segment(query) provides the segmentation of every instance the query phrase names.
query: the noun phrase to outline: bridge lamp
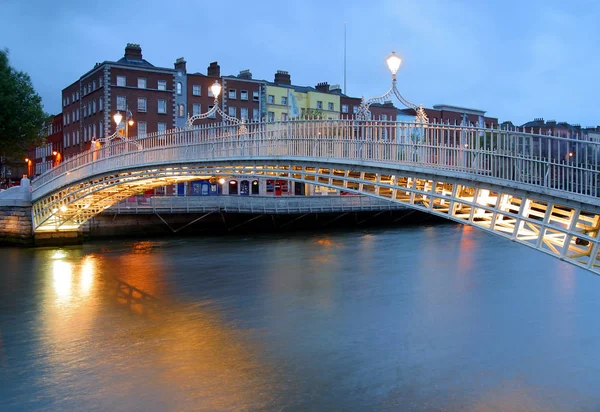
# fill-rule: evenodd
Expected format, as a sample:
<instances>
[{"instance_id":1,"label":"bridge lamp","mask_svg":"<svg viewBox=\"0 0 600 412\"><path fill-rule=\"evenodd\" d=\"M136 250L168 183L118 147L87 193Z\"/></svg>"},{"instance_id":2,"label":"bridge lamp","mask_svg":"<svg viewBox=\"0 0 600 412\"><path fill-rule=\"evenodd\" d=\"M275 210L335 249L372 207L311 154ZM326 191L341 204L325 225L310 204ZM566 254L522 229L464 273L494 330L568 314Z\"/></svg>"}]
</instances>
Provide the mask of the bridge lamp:
<instances>
[{"instance_id":1,"label":"bridge lamp","mask_svg":"<svg viewBox=\"0 0 600 412\"><path fill-rule=\"evenodd\" d=\"M29 158L25 158L25 163L29 163L30 161L30 159Z\"/></svg>"},{"instance_id":2,"label":"bridge lamp","mask_svg":"<svg viewBox=\"0 0 600 412\"><path fill-rule=\"evenodd\" d=\"M128 122L129 126L133 126L134 125L134 121L133 119L129 119Z\"/></svg>"},{"instance_id":3,"label":"bridge lamp","mask_svg":"<svg viewBox=\"0 0 600 412\"><path fill-rule=\"evenodd\" d=\"M123 117L118 110L114 115L113 118L117 126L118 125L121 123Z\"/></svg>"},{"instance_id":4,"label":"bridge lamp","mask_svg":"<svg viewBox=\"0 0 600 412\"><path fill-rule=\"evenodd\" d=\"M396 74L401 64L402 60L396 55L394 51L393 51L391 55L386 59L387 64L389 69L392 74L394 80L396 78Z\"/></svg>"},{"instance_id":5,"label":"bridge lamp","mask_svg":"<svg viewBox=\"0 0 600 412\"><path fill-rule=\"evenodd\" d=\"M216 80L214 84L211 87L210 85L211 91L212 93L216 100L221 93L222 87L217 80Z\"/></svg>"},{"instance_id":6,"label":"bridge lamp","mask_svg":"<svg viewBox=\"0 0 600 412\"><path fill-rule=\"evenodd\" d=\"M60 207L60 211L63 212L65 212L67 209L67 207L63 205L63 206Z\"/></svg>"},{"instance_id":7,"label":"bridge lamp","mask_svg":"<svg viewBox=\"0 0 600 412\"><path fill-rule=\"evenodd\" d=\"M222 186L225 182L225 179L221 178L220 180L219 178L219 182Z\"/></svg>"}]
</instances>

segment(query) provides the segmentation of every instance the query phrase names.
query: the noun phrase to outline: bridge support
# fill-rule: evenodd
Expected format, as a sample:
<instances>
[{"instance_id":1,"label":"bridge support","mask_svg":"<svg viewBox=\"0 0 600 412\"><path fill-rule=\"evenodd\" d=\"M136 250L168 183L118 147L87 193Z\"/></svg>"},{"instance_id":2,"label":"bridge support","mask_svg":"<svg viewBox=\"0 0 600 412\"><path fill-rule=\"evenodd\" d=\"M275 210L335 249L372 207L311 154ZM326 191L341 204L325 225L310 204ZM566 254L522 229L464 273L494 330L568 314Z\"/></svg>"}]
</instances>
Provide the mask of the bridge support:
<instances>
[{"instance_id":1,"label":"bridge support","mask_svg":"<svg viewBox=\"0 0 600 412\"><path fill-rule=\"evenodd\" d=\"M77 245L83 243L83 233L80 231L49 231L45 232L37 232L34 234L33 241L34 245L39 247L48 246L58 246Z\"/></svg>"}]
</instances>

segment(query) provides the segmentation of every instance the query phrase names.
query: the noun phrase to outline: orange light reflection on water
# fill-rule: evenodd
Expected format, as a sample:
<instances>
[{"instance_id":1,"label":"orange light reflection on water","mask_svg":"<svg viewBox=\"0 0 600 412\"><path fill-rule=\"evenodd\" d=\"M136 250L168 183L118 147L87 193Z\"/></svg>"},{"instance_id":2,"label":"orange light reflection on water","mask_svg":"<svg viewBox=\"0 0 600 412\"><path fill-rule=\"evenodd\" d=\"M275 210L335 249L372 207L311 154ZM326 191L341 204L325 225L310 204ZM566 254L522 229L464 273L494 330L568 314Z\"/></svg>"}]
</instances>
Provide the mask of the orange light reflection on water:
<instances>
[{"instance_id":1,"label":"orange light reflection on water","mask_svg":"<svg viewBox=\"0 0 600 412\"><path fill-rule=\"evenodd\" d=\"M190 410L217 410L262 409L277 395L278 380L257 357L261 348L253 343L250 334L238 330L224 321L220 314L206 305L177 303L154 297L152 311L139 311L140 306L152 303L143 299L134 304L123 305L123 298L116 291L114 278L99 273L115 274L107 270L118 264L128 285L145 292L160 290L164 275L161 254L143 254L133 253L99 259L92 255L82 257L70 256L68 251L53 254L47 266L51 287L43 304L42 335L44 358L48 364L44 379L67 386L79 396L93 400L98 390L105 399L119 399L131 402L132 395L137 394L146 408ZM132 313L145 315L131 317ZM134 406L123 404L124 408Z\"/></svg>"}]
</instances>

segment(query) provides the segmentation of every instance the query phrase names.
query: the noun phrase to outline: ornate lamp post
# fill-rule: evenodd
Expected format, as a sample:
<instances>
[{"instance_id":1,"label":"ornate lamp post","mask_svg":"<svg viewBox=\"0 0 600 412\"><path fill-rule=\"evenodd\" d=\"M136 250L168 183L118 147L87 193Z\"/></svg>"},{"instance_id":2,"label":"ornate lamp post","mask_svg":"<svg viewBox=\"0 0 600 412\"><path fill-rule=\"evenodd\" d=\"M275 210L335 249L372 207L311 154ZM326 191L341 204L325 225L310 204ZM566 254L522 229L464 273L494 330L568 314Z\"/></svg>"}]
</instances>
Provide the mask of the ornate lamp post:
<instances>
[{"instance_id":1,"label":"ornate lamp post","mask_svg":"<svg viewBox=\"0 0 600 412\"><path fill-rule=\"evenodd\" d=\"M126 111L125 109L126 115L126 121L124 126L125 130L124 134L126 139L128 138L128 128L129 126L133 126L134 123L132 114L126 105ZM115 122L117 129L117 133L120 128L120 125L123 119L123 115L117 110L117 112L113 115L113 119Z\"/></svg>"},{"instance_id":2,"label":"ornate lamp post","mask_svg":"<svg viewBox=\"0 0 600 412\"><path fill-rule=\"evenodd\" d=\"M208 118L212 116L217 113L221 115L224 120L228 121L240 126L240 133L244 128L244 120L239 120L235 117L230 116L222 111L219 106L218 98L222 90L222 86L219 83L216 79L214 84L210 86L211 91L214 97L214 103L212 108L208 112L191 116L187 118L186 127L190 130L193 126L194 121Z\"/></svg>"},{"instance_id":3,"label":"ornate lamp post","mask_svg":"<svg viewBox=\"0 0 600 412\"><path fill-rule=\"evenodd\" d=\"M393 95L405 106L413 109L416 111L415 122L420 123L427 123L428 119L422 105L417 106L417 105L411 102L402 96L397 88L397 83L396 74L401 64L402 60L401 58L397 56L395 52L393 52L386 60L389 69L392 75L392 86L384 95L371 98L365 101L363 97L357 117L360 120L367 120L371 119L371 114L369 110L370 105L374 103L384 103L387 98Z\"/></svg>"},{"instance_id":4,"label":"ornate lamp post","mask_svg":"<svg viewBox=\"0 0 600 412\"><path fill-rule=\"evenodd\" d=\"M126 103L125 113L125 120L123 117L119 110L113 115L113 119L116 125L116 129L114 133L108 137L92 139L91 144L90 150L93 151L96 149L96 144L101 143L107 143L117 138L119 138L125 141L132 143L136 145L139 150L143 147L139 143L134 140L129 140L128 131L129 126L133 126L134 124L133 115ZM120 135L120 131L124 129L124 133ZM126 124L121 125L124 119Z\"/></svg>"}]
</instances>

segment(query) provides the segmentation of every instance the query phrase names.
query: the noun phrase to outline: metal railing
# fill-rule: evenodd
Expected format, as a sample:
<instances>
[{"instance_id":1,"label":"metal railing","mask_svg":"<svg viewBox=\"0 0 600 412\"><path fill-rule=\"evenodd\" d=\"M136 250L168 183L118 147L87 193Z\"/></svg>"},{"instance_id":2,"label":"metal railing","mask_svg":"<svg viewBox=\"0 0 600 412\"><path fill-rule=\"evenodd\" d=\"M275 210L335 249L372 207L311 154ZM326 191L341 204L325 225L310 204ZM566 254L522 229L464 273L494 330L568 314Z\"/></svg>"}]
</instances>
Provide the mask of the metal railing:
<instances>
[{"instance_id":1,"label":"metal railing","mask_svg":"<svg viewBox=\"0 0 600 412\"><path fill-rule=\"evenodd\" d=\"M152 197L147 203L126 201L118 203L103 212L105 214L137 214L160 213L197 213L212 212L247 213L272 213L276 214L309 213L352 212L372 211L405 210L406 206L381 199L365 196L225 196L218 196L178 197L174 196Z\"/></svg>"},{"instance_id":2,"label":"metal railing","mask_svg":"<svg viewBox=\"0 0 600 412\"><path fill-rule=\"evenodd\" d=\"M135 145L130 142L115 142L69 159L35 179L33 183L33 199L38 199L66 185L98 175L147 167L151 168L169 165L258 159L289 160L341 161L347 164L380 164L386 167L409 166L465 173L473 177L482 176L527 185L527 189L536 188L552 189L564 193L564 197L576 194L592 199L598 197L600 183L598 167L600 154L600 143L517 131L443 124L422 124L405 122L345 120L293 120L273 123L248 123L242 133L236 125L226 124L208 125L191 130L176 129L136 139Z\"/></svg>"}]
</instances>

